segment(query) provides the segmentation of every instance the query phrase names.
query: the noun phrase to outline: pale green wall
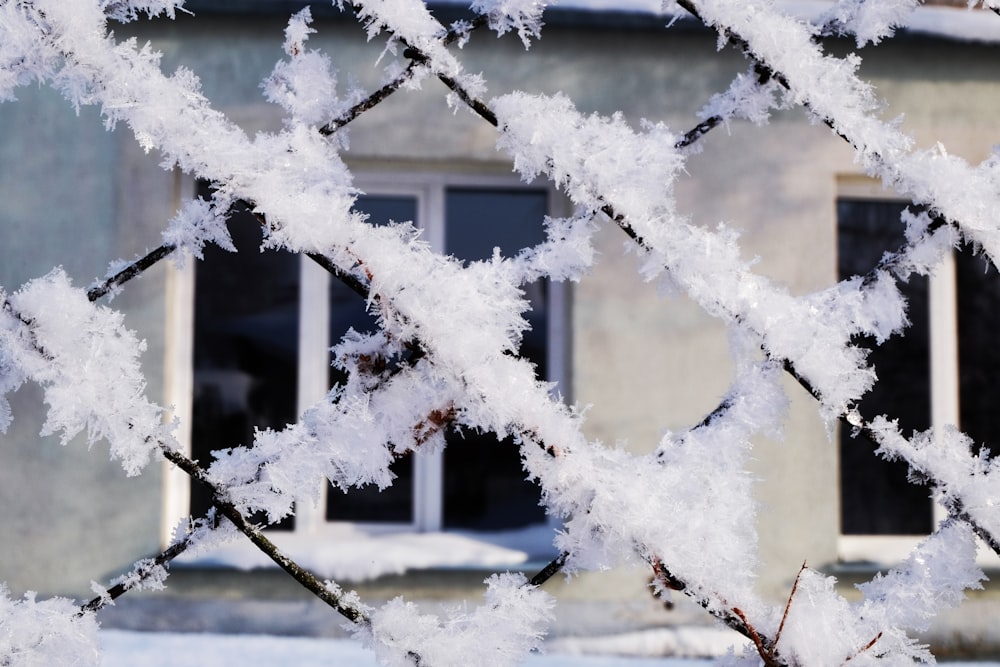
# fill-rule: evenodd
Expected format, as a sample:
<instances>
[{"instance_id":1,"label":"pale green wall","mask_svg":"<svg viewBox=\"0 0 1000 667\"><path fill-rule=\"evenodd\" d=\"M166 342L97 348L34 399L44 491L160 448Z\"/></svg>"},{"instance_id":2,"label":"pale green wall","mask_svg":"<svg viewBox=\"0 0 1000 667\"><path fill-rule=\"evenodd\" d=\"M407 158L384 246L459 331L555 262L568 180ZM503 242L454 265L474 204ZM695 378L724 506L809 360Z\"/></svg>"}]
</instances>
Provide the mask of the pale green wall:
<instances>
[{"instance_id":1,"label":"pale green wall","mask_svg":"<svg viewBox=\"0 0 1000 667\"><path fill-rule=\"evenodd\" d=\"M169 215L169 208L124 192L130 175L126 170L124 132L107 133L95 109L82 109L79 115L52 90L29 87L18 90L19 102L0 105L0 276L0 283L7 292L61 265L79 287L104 274L109 261L129 257L159 244L157 228ZM120 465L110 461L106 444L89 451L79 439L63 448L56 437L38 437L44 415L41 391L28 384L10 398L15 421L0 442L0 577L15 595L28 591L86 593L91 579L98 579L159 548L161 463L153 463L141 478L126 479ZM127 325L148 341L148 350L143 358L152 400L162 401L163 314L162 269L156 269L113 303L127 313Z\"/></svg>"}]
</instances>

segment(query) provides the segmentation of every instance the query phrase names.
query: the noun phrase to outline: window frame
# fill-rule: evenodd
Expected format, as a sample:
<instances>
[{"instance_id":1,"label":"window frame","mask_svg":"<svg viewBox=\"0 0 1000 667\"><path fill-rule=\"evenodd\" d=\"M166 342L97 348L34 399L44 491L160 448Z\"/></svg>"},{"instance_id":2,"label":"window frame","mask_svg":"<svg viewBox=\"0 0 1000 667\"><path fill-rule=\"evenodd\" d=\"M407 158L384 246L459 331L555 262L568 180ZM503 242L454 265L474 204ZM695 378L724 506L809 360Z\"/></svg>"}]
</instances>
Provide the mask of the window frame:
<instances>
[{"instance_id":1,"label":"window frame","mask_svg":"<svg viewBox=\"0 0 1000 667\"><path fill-rule=\"evenodd\" d=\"M444 246L446 189L450 187L545 190L549 216L565 216L572 210L568 200L547 182L525 183L509 171L509 165L456 165L449 169L430 169L407 165L403 168L359 168L354 171L356 185L364 194L414 196L417 203L417 224L434 251L441 252ZM538 528L552 529L559 524L555 519L513 531L483 532L443 529L443 450L434 454L417 456L414 462L413 520L409 522L370 522L328 521L325 516L325 500L329 484L322 485L318 504L299 503L292 535L295 539L318 540L361 534L373 536L395 533L451 533L465 535L507 548L524 548L536 544ZM184 451L190 454L194 342L195 260L188 260L180 268L171 262L167 277L167 348L166 353L167 403L173 406L173 416L182 424L177 437ZM328 390L328 351L335 341L328 341L329 295L330 274L303 256L300 261L299 337L296 414L325 397ZM570 324L569 285L564 282L548 281L549 318L547 335L548 381L555 383L564 398L570 395ZM164 502L163 543L170 543L176 525L190 515L190 480L183 472L167 467L164 480ZM178 177L176 202L194 196L197 184L190 177Z\"/></svg>"}]
</instances>

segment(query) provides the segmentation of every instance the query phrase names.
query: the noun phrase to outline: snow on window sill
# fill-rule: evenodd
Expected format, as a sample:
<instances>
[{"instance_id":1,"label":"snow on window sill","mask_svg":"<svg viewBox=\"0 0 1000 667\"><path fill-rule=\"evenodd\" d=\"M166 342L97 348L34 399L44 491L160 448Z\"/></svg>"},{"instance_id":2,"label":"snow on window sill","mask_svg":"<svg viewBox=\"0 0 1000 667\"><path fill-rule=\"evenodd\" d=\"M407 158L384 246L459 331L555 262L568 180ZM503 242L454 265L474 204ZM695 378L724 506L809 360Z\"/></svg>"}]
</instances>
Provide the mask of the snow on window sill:
<instances>
[{"instance_id":1,"label":"snow on window sill","mask_svg":"<svg viewBox=\"0 0 1000 667\"><path fill-rule=\"evenodd\" d=\"M440 569L461 568L495 570L511 568L530 568L555 554L552 544L553 531L550 526L542 525L514 531L481 533L465 532L415 532L411 529L386 530L347 524L330 524L318 533L268 532L268 537L299 564L322 578L356 582L418 569ZM213 550L193 556L184 553L174 561L179 566L230 568L241 570L249 570L278 567L244 538Z\"/></svg>"},{"instance_id":2,"label":"snow on window sill","mask_svg":"<svg viewBox=\"0 0 1000 667\"><path fill-rule=\"evenodd\" d=\"M835 569L839 571L881 571L891 568L906 559L912 549L918 545L927 536L915 535L887 536L874 535L841 535L838 540L838 554L839 562ZM994 570L1000 568L1000 557L984 545L980 544L976 561L981 568Z\"/></svg>"}]
</instances>

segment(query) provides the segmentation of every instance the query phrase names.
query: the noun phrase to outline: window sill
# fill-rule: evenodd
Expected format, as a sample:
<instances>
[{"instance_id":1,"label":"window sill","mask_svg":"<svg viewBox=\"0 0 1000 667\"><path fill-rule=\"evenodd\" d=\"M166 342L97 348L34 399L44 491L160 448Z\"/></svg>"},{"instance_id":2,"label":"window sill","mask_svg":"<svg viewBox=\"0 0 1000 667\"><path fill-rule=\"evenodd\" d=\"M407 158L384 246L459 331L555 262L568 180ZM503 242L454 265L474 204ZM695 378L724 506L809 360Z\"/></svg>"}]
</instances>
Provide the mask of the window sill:
<instances>
[{"instance_id":1,"label":"window sill","mask_svg":"<svg viewBox=\"0 0 1000 667\"><path fill-rule=\"evenodd\" d=\"M884 571L890 569L906 559L910 553L927 536L919 535L885 536L875 535L842 536L838 539L838 553L839 561L834 569L838 572L850 572ZM1000 569L1000 557L980 542L976 562L981 568L992 570Z\"/></svg>"},{"instance_id":2,"label":"window sill","mask_svg":"<svg viewBox=\"0 0 1000 667\"><path fill-rule=\"evenodd\" d=\"M369 530L355 526L333 524L319 534L302 534L291 532L268 532L268 537L295 561L318 576L342 581L364 581L387 575L397 575L412 570L435 569L467 569L500 570L511 568L530 569L554 556L551 527L543 525L515 531L482 533L464 532L437 532L419 533L405 528L397 531ZM210 551L194 555L182 554L174 563L180 567L250 570L278 568L271 560L244 538Z\"/></svg>"}]
</instances>

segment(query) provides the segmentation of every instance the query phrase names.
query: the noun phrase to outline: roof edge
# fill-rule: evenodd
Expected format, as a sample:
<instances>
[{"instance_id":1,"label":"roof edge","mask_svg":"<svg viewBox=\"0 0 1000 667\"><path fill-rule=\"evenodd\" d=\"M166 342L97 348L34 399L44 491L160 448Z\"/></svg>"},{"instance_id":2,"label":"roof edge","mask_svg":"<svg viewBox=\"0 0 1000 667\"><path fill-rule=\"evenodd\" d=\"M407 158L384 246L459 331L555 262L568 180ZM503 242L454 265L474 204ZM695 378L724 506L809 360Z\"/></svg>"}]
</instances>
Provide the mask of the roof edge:
<instances>
[{"instance_id":1,"label":"roof edge","mask_svg":"<svg viewBox=\"0 0 1000 667\"><path fill-rule=\"evenodd\" d=\"M922 6L915 10L907 26L897 31L899 38L987 44L1000 44L1000 18L986 11L937 6ZM544 24L551 28L611 29L645 31L660 31L670 24L672 30L689 31L710 31L707 27L686 14L679 16L635 9L574 7L554 5L545 9ZM288 16L309 6L314 17L330 20L355 20L351 10L340 10L330 2L311 3L306 0L186 0L185 7L197 15ZM470 19L473 15L468 6L454 0L430 0L427 5L441 22L447 24L460 19ZM807 20L816 18L828 8L829 3L812 0L777 0L778 9Z\"/></svg>"}]
</instances>

